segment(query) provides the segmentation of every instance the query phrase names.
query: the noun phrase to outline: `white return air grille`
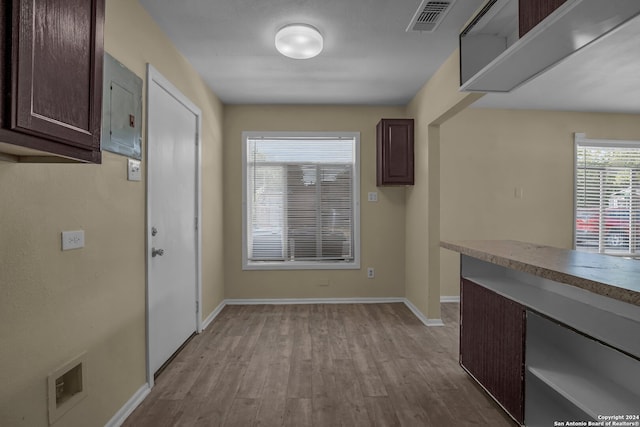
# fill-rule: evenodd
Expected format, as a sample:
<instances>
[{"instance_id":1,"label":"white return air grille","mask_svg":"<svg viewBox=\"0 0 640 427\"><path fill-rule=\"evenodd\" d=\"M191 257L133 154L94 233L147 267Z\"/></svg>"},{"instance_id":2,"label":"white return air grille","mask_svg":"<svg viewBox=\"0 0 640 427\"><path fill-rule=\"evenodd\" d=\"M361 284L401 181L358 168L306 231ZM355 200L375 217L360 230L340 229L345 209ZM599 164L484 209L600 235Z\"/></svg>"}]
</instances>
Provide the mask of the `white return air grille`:
<instances>
[{"instance_id":1,"label":"white return air grille","mask_svg":"<svg viewBox=\"0 0 640 427\"><path fill-rule=\"evenodd\" d=\"M423 0L418 8L406 30L407 32L414 31L424 31L431 32L435 31L446 15L450 10L455 0L443 1L437 1Z\"/></svg>"}]
</instances>

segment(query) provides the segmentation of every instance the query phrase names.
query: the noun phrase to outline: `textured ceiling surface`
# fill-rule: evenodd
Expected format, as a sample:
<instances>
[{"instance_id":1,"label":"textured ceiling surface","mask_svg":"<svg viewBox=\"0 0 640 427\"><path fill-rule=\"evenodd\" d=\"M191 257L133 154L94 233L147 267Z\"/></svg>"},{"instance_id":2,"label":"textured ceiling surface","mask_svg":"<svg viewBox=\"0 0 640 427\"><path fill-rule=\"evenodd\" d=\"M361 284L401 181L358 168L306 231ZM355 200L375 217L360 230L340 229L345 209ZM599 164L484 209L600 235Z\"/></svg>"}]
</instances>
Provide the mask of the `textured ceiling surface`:
<instances>
[{"instance_id":1,"label":"textured ceiling surface","mask_svg":"<svg viewBox=\"0 0 640 427\"><path fill-rule=\"evenodd\" d=\"M435 32L405 32L421 0L139 0L186 58L190 61L224 103L357 104L406 104L458 45L458 32L483 0L457 0ZM284 57L275 50L274 38L278 29L289 23L305 23L317 27L324 36L324 51L317 57L307 60L295 60Z\"/></svg>"},{"instance_id":2,"label":"textured ceiling surface","mask_svg":"<svg viewBox=\"0 0 640 427\"><path fill-rule=\"evenodd\" d=\"M231 104L245 103L391 105L405 105L457 47L459 31L483 0L456 0L436 32L405 32L421 2L417 0L139 0L148 12L224 103ZM511 93L484 95L473 107L535 109L640 113L640 16L602 39L583 49ZM296 60L283 57L275 50L274 37L278 29L289 23L305 23L317 27L324 36L325 50L318 56L309 60Z\"/></svg>"}]
</instances>

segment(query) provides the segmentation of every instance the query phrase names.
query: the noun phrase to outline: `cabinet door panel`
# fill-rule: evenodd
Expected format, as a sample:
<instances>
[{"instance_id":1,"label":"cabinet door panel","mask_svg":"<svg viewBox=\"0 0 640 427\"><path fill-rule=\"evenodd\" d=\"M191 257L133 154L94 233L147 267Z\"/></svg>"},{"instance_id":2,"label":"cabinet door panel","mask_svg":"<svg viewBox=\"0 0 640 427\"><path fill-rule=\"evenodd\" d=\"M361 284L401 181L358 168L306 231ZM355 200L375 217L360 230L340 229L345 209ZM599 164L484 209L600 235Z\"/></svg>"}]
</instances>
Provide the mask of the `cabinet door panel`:
<instances>
[{"instance_id":1,"label":"cabinet door panel","mask_svg":"<svg viewBox=\"0 0 640 427\"><path fill-rule=\"evenodd\" d=\"M528 0L519 0L519 36L522 37L529 31L564 3L567 0L538 0L534 1Z\"/></svg>"},{"instance_id":2,"label":"cabinet door panel","mask_svg":"<svg viewBox=\"0 0 640 427\"><path fill-rule=\"evenodd\" d=\"M408 162L409 144L409 130L407 125L396 125L390 124L387 129L388 135L387 145L388 159L386 174L388 179L391 180L399 178L406 178L410 174Z\"/></svg>"},{"instance_id":3,"label":"cabinet door panel","mask_svg":"<svg viewBox=\"0 0 640 427\"><path fill-rule=\"evenodd\" d=\"M377 185L413 185L414 181L414 131L412 119L382 119L377 126Z\"/></svg>"},{"instance_id":4,"label":"cabinet door panel","mask_svg":"<svg viewBox=\"0 0 640 427\"><path fill-rule=\"evenodd\" d=\"M12 88L12 130L60 141L75 146L98 149L100 141L101 96L103 51L102 47L104 0L14 0L14 21Z\"/></svg>"},{"instance_id":5,"label":"cabinet door panel","mask_svg":"<svg viewBox=\"0 0 640 427\"><path fill-rule=\"evenodd\" d=\"M460 364L521 424L524 418L524 385L523 381L524 371L524 349L525 311L524 307L466 279L462 279L461 288Z\"/></svg>"}]
</instances>

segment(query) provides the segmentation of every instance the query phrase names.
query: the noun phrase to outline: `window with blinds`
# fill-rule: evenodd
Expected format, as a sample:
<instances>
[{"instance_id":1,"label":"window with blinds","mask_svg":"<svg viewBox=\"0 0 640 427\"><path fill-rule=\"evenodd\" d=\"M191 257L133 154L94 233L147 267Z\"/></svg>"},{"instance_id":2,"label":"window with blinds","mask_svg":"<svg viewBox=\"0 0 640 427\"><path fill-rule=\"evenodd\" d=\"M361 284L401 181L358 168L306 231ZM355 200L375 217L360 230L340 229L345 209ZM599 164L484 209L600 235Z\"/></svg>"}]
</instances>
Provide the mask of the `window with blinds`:
<instances>
[{"instance_id":1,"label":"window with blinds","mask_svg":"<svg viewBox=\"0 0 640 427\"><path fill-rule=\"evenodd\" d=\"M638 257L640 252L640 141L587 140L583 134L575 134L576 161L575 180L575 249L614 255Z\"/></svg>"},{"instance_id":2,"label":"window with blinds","mask_svg":"<svg viewBox=\"0 0 640 427\"><path fill-rule=\"evenodd\" d=\"M267 133L245 132L243 136L244 148L244 173L243 258L245 269L281 268L359 268L359 181L358 161L359 133Z\"/></svg>"}]
</instances>

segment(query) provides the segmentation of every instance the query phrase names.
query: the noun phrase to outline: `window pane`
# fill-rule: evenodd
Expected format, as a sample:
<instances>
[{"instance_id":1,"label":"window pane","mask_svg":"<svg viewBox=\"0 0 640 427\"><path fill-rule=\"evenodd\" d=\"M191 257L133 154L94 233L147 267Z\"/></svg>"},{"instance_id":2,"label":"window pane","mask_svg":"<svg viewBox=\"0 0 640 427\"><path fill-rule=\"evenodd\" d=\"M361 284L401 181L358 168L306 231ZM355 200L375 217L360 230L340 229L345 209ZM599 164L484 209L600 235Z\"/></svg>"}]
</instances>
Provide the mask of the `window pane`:
<instances>
[{"instance_id":1,"label":"window pane","mask_svg":"<svg viewBox=\"0 0 640 427\"><path fill-rule=\"evenodd\" d=\"M289 258L293 260L317 260L317 249L319 244L316 227L317 221L317 165L289 165L287 177L287 206L288 228Z\"/></svg>"},{"instance_id":2,"label":"window pane","mask_svg":"<svg viewBox=\"0 0 640 427\"><path fill-rule=\"evenodd\" d=\"M284 220L283 209L285 197L285 187L283 183L283 167L271 165L254 165L249 171L249 185L251 197L248 216L249 220L249 255L250 259L273 260L282 260L284 256L283 251L283 240Z\"/></svg>"},{"instance_id":3,"label":"window pane","mask_svg":"<svg viewBox=\"0 0 640 427\"><path fill-rule=\"evenodd\" d=\"M320 210L322 233L322 257L326 259L350 259L354 256L352 252L353 244L353 236L352 232L353 216L352 206L353 202L352 169L351 165L328 165L322 168L321 193L321 205Z\"/></svg>"},{"instance_id":4,"label":"window pane","mask_svg":"<svg viewBox=\"0 0 640 427\"><path fill-rule=\"evenodd\" d=\"M577 144L576 171L576 249L620 255L635 254L640 251L640 148L626 145L604 144L600 146Z\"/></svg>"},{"instance_id":5,"label":"window pane","mask_svg":"<svg viewBox=\"0 0 640 427\"><path fill-rule=\"evenodd\" d=\"M314 262L319 261L355 261L355 182L357 175L355 151L356 138L247 138L247 247L248 261Z\"/></svg>"}]
</instances>

